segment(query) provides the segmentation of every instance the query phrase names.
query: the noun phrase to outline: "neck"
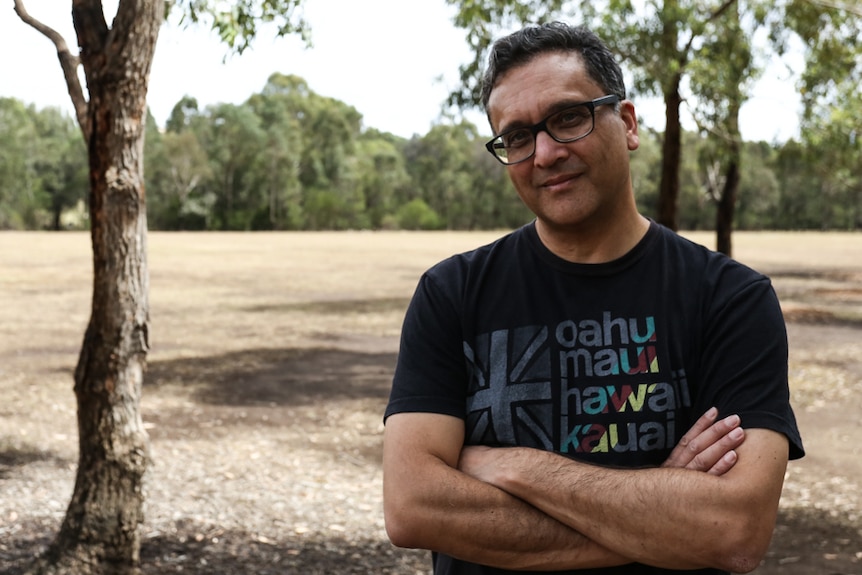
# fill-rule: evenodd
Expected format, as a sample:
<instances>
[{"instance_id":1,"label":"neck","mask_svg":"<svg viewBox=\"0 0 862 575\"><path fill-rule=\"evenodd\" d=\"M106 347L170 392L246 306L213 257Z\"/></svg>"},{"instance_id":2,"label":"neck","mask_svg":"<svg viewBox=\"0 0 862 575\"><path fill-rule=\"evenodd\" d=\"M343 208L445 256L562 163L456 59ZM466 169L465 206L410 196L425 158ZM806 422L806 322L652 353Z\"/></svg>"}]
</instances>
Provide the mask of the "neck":
<instances>
[{"instance_id":1,"label":"neck","mask_svg":"<svg viewBox=\"0 0 862 575\"><path fill-rule=\"evenodd\" d=\"M572 226L556 227L542 220L536 220L536 230L541 241L551 252L561 258L574 263L594 264L610 262L621 257L630 251L644 236L649 228L649 221L634 210L629 217L614 220L611 224L603 222L586 222Z\"/></svg>"}]
</instances>

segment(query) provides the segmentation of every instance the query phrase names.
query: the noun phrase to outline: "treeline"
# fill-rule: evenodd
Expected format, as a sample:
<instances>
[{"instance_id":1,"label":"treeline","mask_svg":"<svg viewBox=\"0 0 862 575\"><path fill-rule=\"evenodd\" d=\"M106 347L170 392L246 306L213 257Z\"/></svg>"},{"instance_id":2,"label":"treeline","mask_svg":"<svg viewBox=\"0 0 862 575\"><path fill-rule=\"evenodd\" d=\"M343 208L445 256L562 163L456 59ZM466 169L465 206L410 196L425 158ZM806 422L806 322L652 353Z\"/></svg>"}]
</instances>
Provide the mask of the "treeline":
<instances>
[{"instance_id":1,"label":"treeline","mask_svg":"<svg viewBox=\"0 0 862 575\"><path fill-rule=\"evenodd\" d=\"M145 179L149 227L158 230L504 229L516 227L532 218L510 184L505 171L483 148L489 129L466 122L435 125L427 134L406 139L363 126L360 112L343 102L314 93L300 77L274 74L262 91L241 105L220 104L201 109L192 97L178 102L162 131L152 117L148 117L145 152ZM13 99L0 99L0 229L55 229L87 227L87 152L75 120L52 108L39 110ZM741 181L736 214L736 229L862 229L862 173L848 169L844 174L824 173L818 161L826 151L791 140L779 146L762 142L744 144ZM688 133L681 172L680 229L713 229L716 197L720 189L720 159L708 139ZM646 215L655 214L660 174L660 135L642 129L640 149L631 156L634 184L639 204Z\"/></svg>"}]
</instances>

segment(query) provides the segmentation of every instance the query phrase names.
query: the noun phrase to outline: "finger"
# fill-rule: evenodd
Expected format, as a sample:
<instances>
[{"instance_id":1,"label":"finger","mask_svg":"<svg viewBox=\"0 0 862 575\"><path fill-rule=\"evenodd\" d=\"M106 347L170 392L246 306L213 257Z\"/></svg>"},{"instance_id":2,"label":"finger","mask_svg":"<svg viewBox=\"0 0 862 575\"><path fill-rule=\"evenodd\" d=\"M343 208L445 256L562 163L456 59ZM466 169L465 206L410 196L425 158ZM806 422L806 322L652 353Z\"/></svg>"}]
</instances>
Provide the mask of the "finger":
<instances>
[{"instance_id":1,"label":"finger","mask_svg":"<svg viewBox=\"0 0 862 575\"><path fill-rule=\"evenodd\" d=\"M683 467L707 472L729 449L733 449L739 445L744 437L735 436L729 440L721 440L735 429L739 428L740 422L739 416L734 414L715 422L704 430L703 422L716 415L710 410L700 418L674 449L669 457L662 466L669 467Z\"/></svg>"},{"instance_id":2,"label":"finger","mask_svg":"<svg viewBox=\"0 0 862 575\"><path fill-rule=\"evenodd\" d=\"M728 472L736 463L738 459L737 453L734 449L724 454L719 460L708 472L710 474L716 476L720 476Z\"/></svg>"},{"instance_id":3,"label":"finger","mask_svg":"<svg viewBox=\"0 0 862 575\"><path fill-rule=\"evenodd\" d=\"M686 445L692 440L713 425L718 415L718 408L712 407L704 413L686 433L681 440L679 444Z\"/></svg>"},{"instance_id":4,"label":"finger","mask_svg":"<svg viewBox=\"0 0 862 575\"><path fill-rule=\"evenodd\" d=\"M745 433L743 429L739 427L734 427L727 433L714 442L698 452L685 467L694 470L708 472L718 465L722 475L731 468L735 462L735 454L731 457L732 461L725 460L724 458L742 444L745 437ZM725 467L729 462L729 467Z\"/></svg>"},{"instance_id":5,"label":"finger","mask_svg":"<svg viewBox=\"0 0 862 575\"><path fill-rule=\"evenodd\" d=\"M688 464L696 453L691 453L687 451L688 446L702 433L712 426L718 414L718 410L714 406L703 414L685 434L674 448L671 454L662 466L669 467L683 467Z\"/></svg>"},{"instance_id":6,"label":"finger","mask_svg":"<svg viewBox=\"0 0 862 575\"><path fill-rule=\"evenodd\" d=\"M734 414L717 421L707 429L688 441L687 445L683 446L687 454L689 462L695 457L699 455L714 445L720 442L723 438L736 429L739 429L740 419L738 415Z\"/></svg>"}]
</instances>

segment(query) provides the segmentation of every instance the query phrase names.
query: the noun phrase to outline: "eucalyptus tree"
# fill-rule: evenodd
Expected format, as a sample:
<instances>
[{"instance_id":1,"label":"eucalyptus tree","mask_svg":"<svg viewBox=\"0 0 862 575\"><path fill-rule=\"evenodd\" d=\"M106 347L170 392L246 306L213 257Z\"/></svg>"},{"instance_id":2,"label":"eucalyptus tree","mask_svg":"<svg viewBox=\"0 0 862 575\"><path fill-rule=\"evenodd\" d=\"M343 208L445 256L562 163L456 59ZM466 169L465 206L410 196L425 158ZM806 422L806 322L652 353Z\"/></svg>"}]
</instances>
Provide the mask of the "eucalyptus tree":
<instances>
[{"instance_id":1,"label":"eucalyptus tree","mask_svg":"<svg viewBox=\"0 0 862 575\"><path fill-rule=\"evenodd\" d=\"M303 138L305 143L300 175L304 188L304 213L314 228L341 229L363 227L363 213L366 201L359 189L351 184L350 163L355 154L362 124L362 116L355 108L336 99L318 95L310 92L307 102L307 114L301 120Z\"/></svg>"},{"instance_id":2,"label":"eucalyptus tree","mask_svg":"<svg viewBox=\"0 0 862 575\"><path fill-rule=\"evenodd\" d=\"M728 4L721 15L709 21L701 33L703 43L699 50L699 57L690 63L691 90L698 95L699 104L694 111L695 119L714 140L714 145L708 147L715 153L708 164L707 193L716 204L716 250L729 256L732 255L732 233L742 170L743 145L739 117L742 104L747 100L752 81L759 75L750 40L754 32L746 28L741 20L739 3ZM751 28L762 26L764 18L764 12L752 2L748 20Z\"/></svg>"},{"instance_id":3,"label":"eucalyptus tree","mask_svg":"<svg viewBox=\"0 0 862 575\"><path fill-rule=\"evenodd\" d=\"M37 175L33 165L33 159L37 156L38 140L33 115L33 108L28 109L21 101L9 98L0 98L0 132L3 136L0 140L0 229L13 229L27 227L22 215L27 209L27 203L35 208L39 192Z\"/></svg>"},{"instance_id":4,"label":"eucalyptus tree","mask_svg":"<svg viewBox=\"0 0 862 575\"><path fill-rule=\"evenodd\" d=\"M438 124L432 127L429 132L411 143L407 168L417 188L421 193L421 198L440 218L441 222L449 229L466 229L471 227L475 205L473 200L472 175L474 168L474 143L478 136L476 127L467 120L457 124Z\"/></svg>"},{"instance_id":5,"label":"eucalyptus tree","mask_svg":"<svg viewBox=\"0 0 862 575\"><path fill-rule=\"evenodd\" d=\"M766 142L745 142L743 150L745 168L741 175L737 209L735 220L737 229L744 230L778 229L785 226L780 219L780 209L781 187L773 166L777 151L774 146Z\"/></svg>"},{"instance_id":6,"label":"eucalyptus tree","mask_svg":"<svg viewBox=\"0 0 862 575\"><path fill-rule=\"evenodd\" d=\"M290 214L291 225L311 229L329 228L336 229L361 226L364 201L355 186L351 184L351 164L362 129L362 116L355 108L335 99L320 95L311 90L306 81L298 76L277 73L270 76L262 92L251 97L248 104L263 121L270 133L270 140L277 148L272 152L283 154L284 165L277 182L271 179L265 185L283 196L283 204ZM277 126L278 134L271 131Z\"/></svg>"},{"instance_id":7,"label":"eucalyptus tree","mask_svg":"<svg viewBox=\"0 0 862 575\"><path fill-rule=\"evenodd\" d=\"M469 213L470 218L466 222L465 229L514 229L532 220L534 216L520 199L504 168L485 148L486 137L474 137L470 145L470 160L468 198L472 206Z\"/></svg>"},{"instance_id":8,"label":"eucalyptus tree","mask_svg":"<svg viewBox=\"0 0 862 575\"><path fill-rule=\"evenodd\" d=\"M212 177L206 180L203 190L214 198L212 213L212 228L222 230L249 230L255 228L255 216L266 201L259 183L266 143L266 134L260 118L249 106L222 103L207 107L202 116L202 120L193 130L208 160Z\"/></svg>"},{"instance_id":9,"label":"eucalyptus tree","mask_svg":"<svg viewBox=\"0 0 862 575\"><path fill-rule=\"evenodd\" d=\"M74 491L60 531L46 552L27 569L29 573L83 574L134 572L140 561L140 525L143 519L143 478L150 458L147 435L140 416L140 399L149 343L149 290L143 160L147 92L151 66L160 27L170 6L183 11L190 22L209 21L229 47L241 52L251 44L261 20L278 20L280 35L305 30L304 22L294 17L293 10L301 0L245 0L225 12L221 2L205 0L117 0L115 17L108 23L101 0L74 0L70 11L80 52L74 53L62 35L28 13L24 0L13 0L18 18L54 44L89 158L89 205L94 276L91 313L74 376L78 418L79 458ZM78 68L82 68L86 84L81 83Z\"/></svg>"},{"instance_id":10,"label":"eucalyptus tree","mask_svg":"<svg viewBox=\"0 0 862 575\"><path fill-rule=\"evenodd\" d=\"M259 181L266 203L262 208L267 217L258 217L259 227L278 230L301 229L303 219L299 173L304 146L300 126L297 118L285 101L285 96L272 84L275 77L271 77L262 93L253 95L247 103L260 120L264 133L265 144L261 154Z\"/></svg>"},{"instance_id":11,"label":"eucalyptus tree","mask_svg":"<svg viewBox=\"0 0 862 575\"><path fill-rule=\"evenodd\" d=\"M862 226L862 143L862 98L858 92L862 79L862 8L852 2L817 0L788 0L782 30L792 30L802 41L806 65L799 85L804 109L801 125L803 142L807 145L809 159L816 172L821 209L821 226L856 229ZM787 32L775 35L779 42L787 39Z\"/></svg>"},{"instance_id":12,"label":"eucalyptus tree","mask_svg":"<svg viewBox=\"0 0 862 575\"><path fill-rule=\"evenodd\" d=\"M171 230L194 230L210 228L215 195L208 188L208 183L212 180L213 171L208 158L199 141L196 133L191 130L179 132L168 131L153 137L148 133L146 152L148 202L147 209L150 227L154 229Z\"/></svg>"},{"instance_id":13,"label":"eucalyptus tree","mask_svg":"<svg viewBox=\"0 0 862 575\"><path fill-rule=\"evenodd\" d=\"M366 227L377 229L386 227L385 217L393 212L395 199L400 189L410 185L410 179L405 166L404 158L398 147L397 142L376 130L369 130L362 134L356 144L351 170L353 183L363 201L363 211Z\"/></svg>"},{"instance_id":14,"label":"eucalyptus tree","mask_svg":"<svg viewBox=\"0 0 862 575\"><path fill-rule=\"evenodd\" d=\"M74 120L56 108L45 108L34 115L37 139L39 143L32 161L40 184L39 187L45 198L44 204L50 216L49 227L54 230L61 230L61 216L64 210L75 206L80 201L85 200L87 187L86 148Z\"/></svg>"}]
</instances>

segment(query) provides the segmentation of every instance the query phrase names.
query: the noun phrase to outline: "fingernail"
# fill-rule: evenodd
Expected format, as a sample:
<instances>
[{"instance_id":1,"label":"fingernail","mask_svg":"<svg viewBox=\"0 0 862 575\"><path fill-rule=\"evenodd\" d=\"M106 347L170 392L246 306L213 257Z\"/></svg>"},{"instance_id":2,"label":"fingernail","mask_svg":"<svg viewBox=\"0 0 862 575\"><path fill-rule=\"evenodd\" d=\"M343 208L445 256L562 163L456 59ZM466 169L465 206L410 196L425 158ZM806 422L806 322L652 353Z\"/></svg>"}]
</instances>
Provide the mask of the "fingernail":
<instances>
[{"instance_id":1,"label":"fingernail","mask_svg":"<svg viewBox=\"0 0 862 575\"><path fill-rule=\"evenodd\" d=\"M740 423L740 419L738 415L737 414L733 414L725 418L725 422L730 425L737 425Z\"/></svg>"},{"instance_id":2,"label":"fingernail","mask_svg":"<svg viewBox=\"0 0 862 575\"><path fill-rule=\"evenodd\" d=\"M706 413L706 414L710 419L714 419L717 415L718 411L716 407L711 407Z\"/></svg>"}]
</instances>

